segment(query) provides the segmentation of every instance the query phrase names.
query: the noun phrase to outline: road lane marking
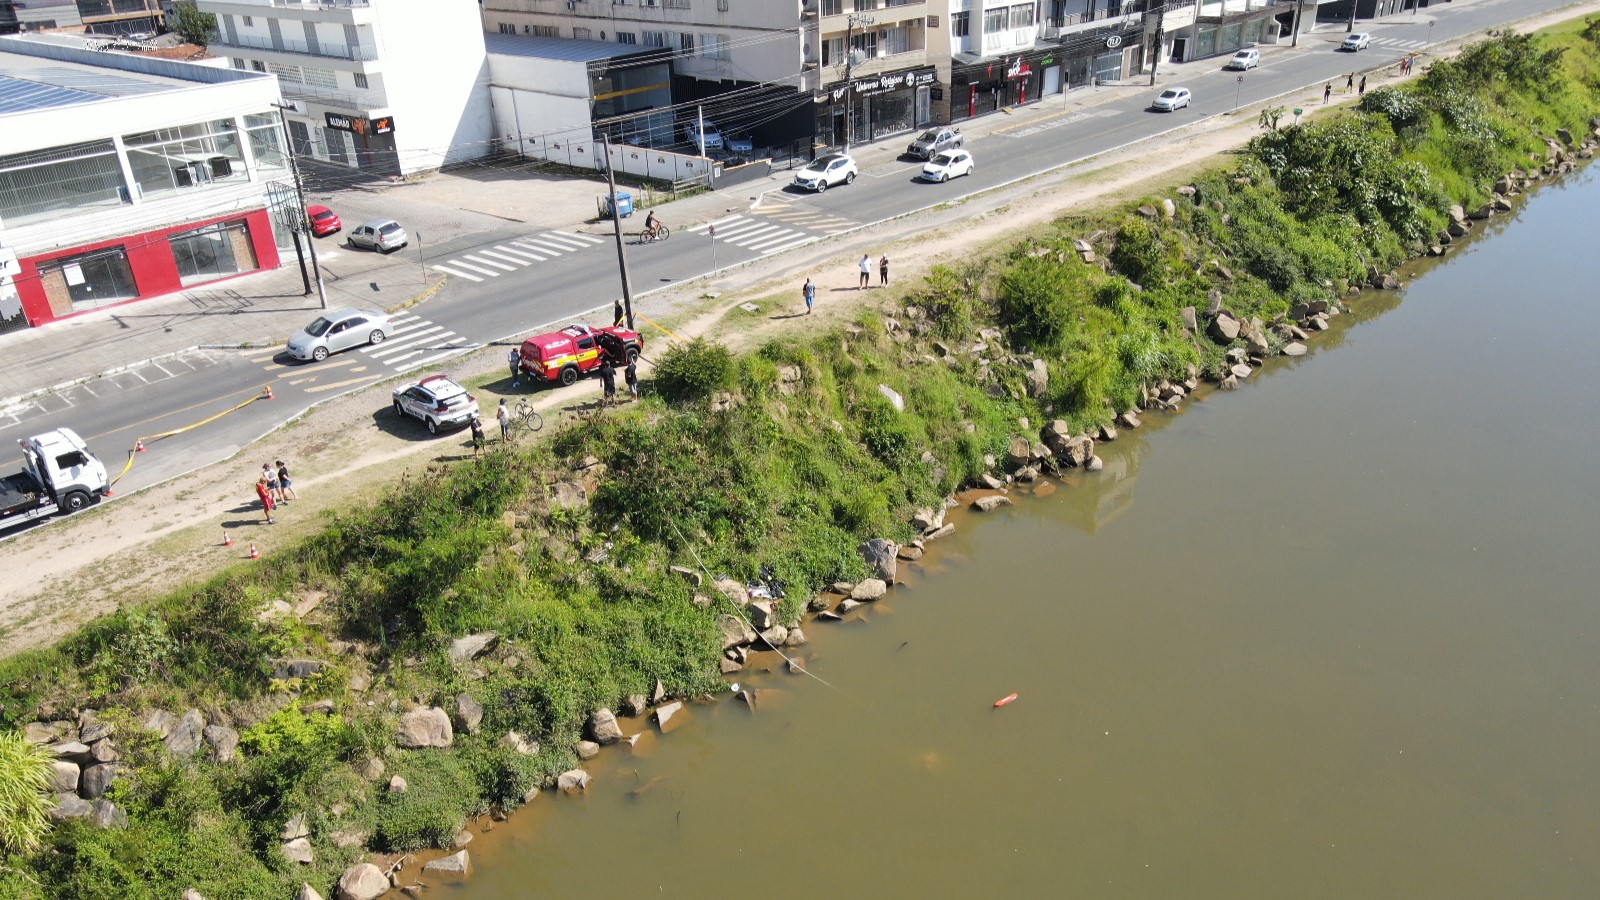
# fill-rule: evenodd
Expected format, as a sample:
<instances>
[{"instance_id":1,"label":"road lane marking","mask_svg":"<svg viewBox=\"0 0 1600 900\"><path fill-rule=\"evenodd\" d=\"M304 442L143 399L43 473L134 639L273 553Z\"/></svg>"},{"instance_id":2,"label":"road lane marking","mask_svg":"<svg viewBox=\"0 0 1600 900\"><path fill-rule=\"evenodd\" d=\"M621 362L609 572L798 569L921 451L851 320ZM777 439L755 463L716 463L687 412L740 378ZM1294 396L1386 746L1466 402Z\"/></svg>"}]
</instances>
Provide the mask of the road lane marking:
<instances>
[{"instance_id":1,"label":"road lane marking","mask_svg":"<svg viewBox=\"0 0 1600 900\"><path fill-rule=\"evenodd\" d=\"M381 376L374 374L357 378L306 389L303 392L309 394L323 392L366 382L370 381Z\"/></svg>"},{"instance_id":2,"label":"road lane marking","mask_svg":"<svg viewBox=\"0 0 1600 900\"><path fill-rule=\"evenodd\" d=\"M463 258L478 264L490 266L506 271L515 271L515 267L499 262L474 255L465 255Z\"/></svg>"},{"instance_id":3,"label":"road lane marking","mask_svg":"<svg viewBox=\"0 0 1600 900\"><path fill-rule=\"evenodd\" d=\"M581 250L586 249L591 245L567 235L547 232L540 235L540 238L554 242L558 245L565 245L574 250Z\"/></svg>"},{"instance_id":4,"label":"road lane marking","mask_svg":"<svg viewBox=\"0 0 1600 900\"><path fill-rule=\"evenodd\" d=\"M555 256L559 256L566 252L570 252L570 248L549 244L530 238L522 238L511 242L514 246L525 247Z\"/></svg>"},{"instance_id":5,"label":"road lane marking","mask_svg":"<svg viewBox=\"0 0 1600 900\"><path fill-rule=\"evenodd\" d=\"M463 278L475 282L481 282L485 280L484 278L468 274L463 271L458 271L439 264L431 264L431 268L451 276Z\"/></svg>"},{"instance_id":6,"label":"road lane marking","mask_svg":"<svg viewBox=\"0 0 1600 900\"><path fill-rule=\"evenodd\" d=\"M606 239L582 233L560 233L560 236L568 240L574 240L591 245L603 244Z\"/></svg>"},{"instance_id":7,"label":"road lane marking","mask_svg":"<svg viewBox=\"0 0 1600 900\"><path fill-rule=\"evenodd\" d=\"M536 261L543 261L543 257L539 257L527 250L520 250L503 245L495 245L496 256L510 260L524 266ZM486 250L480 252L491 252Z\"/></svg>"},{"instance_id":8,"label":"road lane marking","mask_svg":"<svg viewBox=\"0 0 1600 900\"><path fill-rule=\"evenodd\" d=\"M731 215L709 222L690 226L688 230L692 232L699 232L707 230L712 226L722 225L726 223L737 221L744 218L742 215Z\"/></svg>"}]
</instances>

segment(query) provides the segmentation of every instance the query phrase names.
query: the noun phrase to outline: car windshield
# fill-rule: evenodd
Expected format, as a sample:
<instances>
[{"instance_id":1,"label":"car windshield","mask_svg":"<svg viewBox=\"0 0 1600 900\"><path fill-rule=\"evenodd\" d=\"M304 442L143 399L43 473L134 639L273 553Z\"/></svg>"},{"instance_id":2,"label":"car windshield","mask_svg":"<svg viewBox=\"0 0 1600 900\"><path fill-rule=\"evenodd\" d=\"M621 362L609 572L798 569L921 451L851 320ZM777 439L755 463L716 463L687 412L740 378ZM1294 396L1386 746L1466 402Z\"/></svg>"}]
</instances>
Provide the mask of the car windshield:
<instances>
[{"instance_id":1,"label":"car windshield","mask_svg":"<svg viewBox=\"0 0 1600 900\"><path fill-rule=\"evenodd\" d=\"M824 171L832 164L840 159L839 157L823 157L816 160L805 168L804 172L819 173Z\"/></svg>"},{"instance_id":2,"label":"car windshield","mask_svg":"<svg viewBox=\"0 0 1600 900\"><path fill-rule=\"evenodd\" d=\"M937 131L929 130L922 133L918 139L920 141L931 142L937 140L938 135Z\"/></svg>"},{"instance_id":3,"label":"car windshield","mask_svg":"<svg viewBox=\"0 0 1600 900\"><path fill-rule=\"evenodd\" d=\"M1165 90L1160 96L1164 99L1171 99L1177 97L1178 93L1173 90Z\"/></svg>"},{"instance_id":4,"label":"car windshield","mask_svg":"<svg viewBox=\"0 0 1600 900\"><path fill-rule=\"evenodd\" d=\"M954 162L956 158L953 154L941 153L932 160L932 165L948 165Z\"/></svg>"},{"instance_id":5,"label":"car windshield","mask_svg":"<svg viewBox=\"0 0 1600 900\"><path fill-rule=\"evenodd\" d=\"M1250 51L1241 51L1236 53L1234 58L1240 60L1248 59L1250 55Z\"/></svg>"},{"instance_id":6,"label":"car windshield","mask_svg":"<svg viewBox=\"0 0 1600 900\"><path fill-rule=\"evenodd\" d=\"M332 325L331 321L320 316L305 328L305 332L314 337L321 337Z\"/></svg>"},{"instance_id":7,"label":"car windshield","mask_svg":"<svg viewBox=\"0 0 1600 900\"><path fill-rule=\"evenodd\" d=\"M333 213L329 210L323 210L312 213L312 219L319 221L325 220L332 217Z\"/></svg>"}]
</instances>

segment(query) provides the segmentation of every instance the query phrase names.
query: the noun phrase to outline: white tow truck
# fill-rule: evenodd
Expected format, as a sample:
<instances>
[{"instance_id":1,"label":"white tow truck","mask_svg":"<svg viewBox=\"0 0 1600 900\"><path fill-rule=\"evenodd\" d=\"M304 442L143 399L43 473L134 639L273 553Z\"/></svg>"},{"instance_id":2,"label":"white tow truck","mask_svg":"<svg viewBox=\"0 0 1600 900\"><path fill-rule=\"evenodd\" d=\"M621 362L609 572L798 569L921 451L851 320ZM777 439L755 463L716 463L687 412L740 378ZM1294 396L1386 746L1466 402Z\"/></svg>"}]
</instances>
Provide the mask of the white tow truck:
<instances>
[{"instance_id":1,"label":"white tow truck","mask_svg":"<svg viewBox=\"0 0 1600 900\"><path fill-rule=\"evenodd\" d=\"M61 428L17 442L23 448L24 464L19 474L0 476L0 531L24 522L59 514L72 514L98 502L110 489L107 469L73 430Z\"/></svg>"}]
</instances>

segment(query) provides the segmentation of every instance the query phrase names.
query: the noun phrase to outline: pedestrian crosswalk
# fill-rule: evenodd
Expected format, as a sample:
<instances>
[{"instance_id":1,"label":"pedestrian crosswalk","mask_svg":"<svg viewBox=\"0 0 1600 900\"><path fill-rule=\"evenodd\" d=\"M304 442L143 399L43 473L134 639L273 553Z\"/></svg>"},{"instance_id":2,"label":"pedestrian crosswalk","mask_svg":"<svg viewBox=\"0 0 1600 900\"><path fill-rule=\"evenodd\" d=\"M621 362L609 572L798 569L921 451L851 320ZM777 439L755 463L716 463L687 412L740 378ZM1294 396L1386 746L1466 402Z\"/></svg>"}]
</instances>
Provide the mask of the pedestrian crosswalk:
<instances>
[{"instance_id":1,"label":"pedestrian crosswalk","mask_svg":"<svg viewBox=\"0 0 1600 900\"><path fill-rule=\"evenodd\" d=\"M1426 40L1404 40L1393 38L1374 37L1370 40L1370 44L1400 49L1410 50L1421 49L1429 45Z\"/></svg>"},{"instance_id":2,"label":"pedestrian crosswalk","mask_svg":"<svg viewBox=\"0 0 1600 900\"><path fill-rule=\"evenodd\" d=\"M823 236L845 230L857 225L856 221L803 209L762 210L751 215L731 215L715 221L691 226L689 232L710 236L713 227L715 241L742 247L768 255L795 248Z\"/></svg>"},{"instance_id":3,"label":"pedestrian crosswalk","mask_svg":"<svg viewBox=\"0 0 1600 900\"><path fill-rule=\"evenodd\" d=\"M563 256L576 253L604 243L604 239L586 234L571 232L545 232L509 240L502 243L480 246L440 263L431 263L428 267L445 274L475 282L481 282Z\"/></svg>"},{"instance_id":4,"label":"pedestrian crosswalk","mask_svg":"<svg viewBox=\"0 0 1600 900\"><path fill-rule=\"evenodd\" d=\"M373 361L396 371L405 371L418 368L476 345L440 325L418 316L401 314L393 317L386 339L379 345L362 347L359 352Z\"/></svg>"}]
</instances>

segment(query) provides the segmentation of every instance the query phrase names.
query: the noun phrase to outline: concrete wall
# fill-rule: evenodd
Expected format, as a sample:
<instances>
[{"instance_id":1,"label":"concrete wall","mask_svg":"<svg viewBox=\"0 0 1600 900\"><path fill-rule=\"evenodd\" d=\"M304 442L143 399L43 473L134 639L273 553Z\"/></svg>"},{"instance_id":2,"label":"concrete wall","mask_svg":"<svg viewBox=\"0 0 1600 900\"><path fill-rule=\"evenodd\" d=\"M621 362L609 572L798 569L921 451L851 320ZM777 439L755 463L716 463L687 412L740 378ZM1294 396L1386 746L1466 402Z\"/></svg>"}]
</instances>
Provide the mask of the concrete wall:
<instances>
[{"instance_id":1,"label":"concrete wall","mask_svg":"<svg viewBox=\"0 0 1600 900\"><path fill-rule=\"evenodd\" d=\"M403 173L437 168L443 164L481 157L491 152L494 122L489 91L489 68L476 0L383 0L378 6L379 52L384 62L383 85L395 123L395 137Z\"/></svg>"}]
</instances>

